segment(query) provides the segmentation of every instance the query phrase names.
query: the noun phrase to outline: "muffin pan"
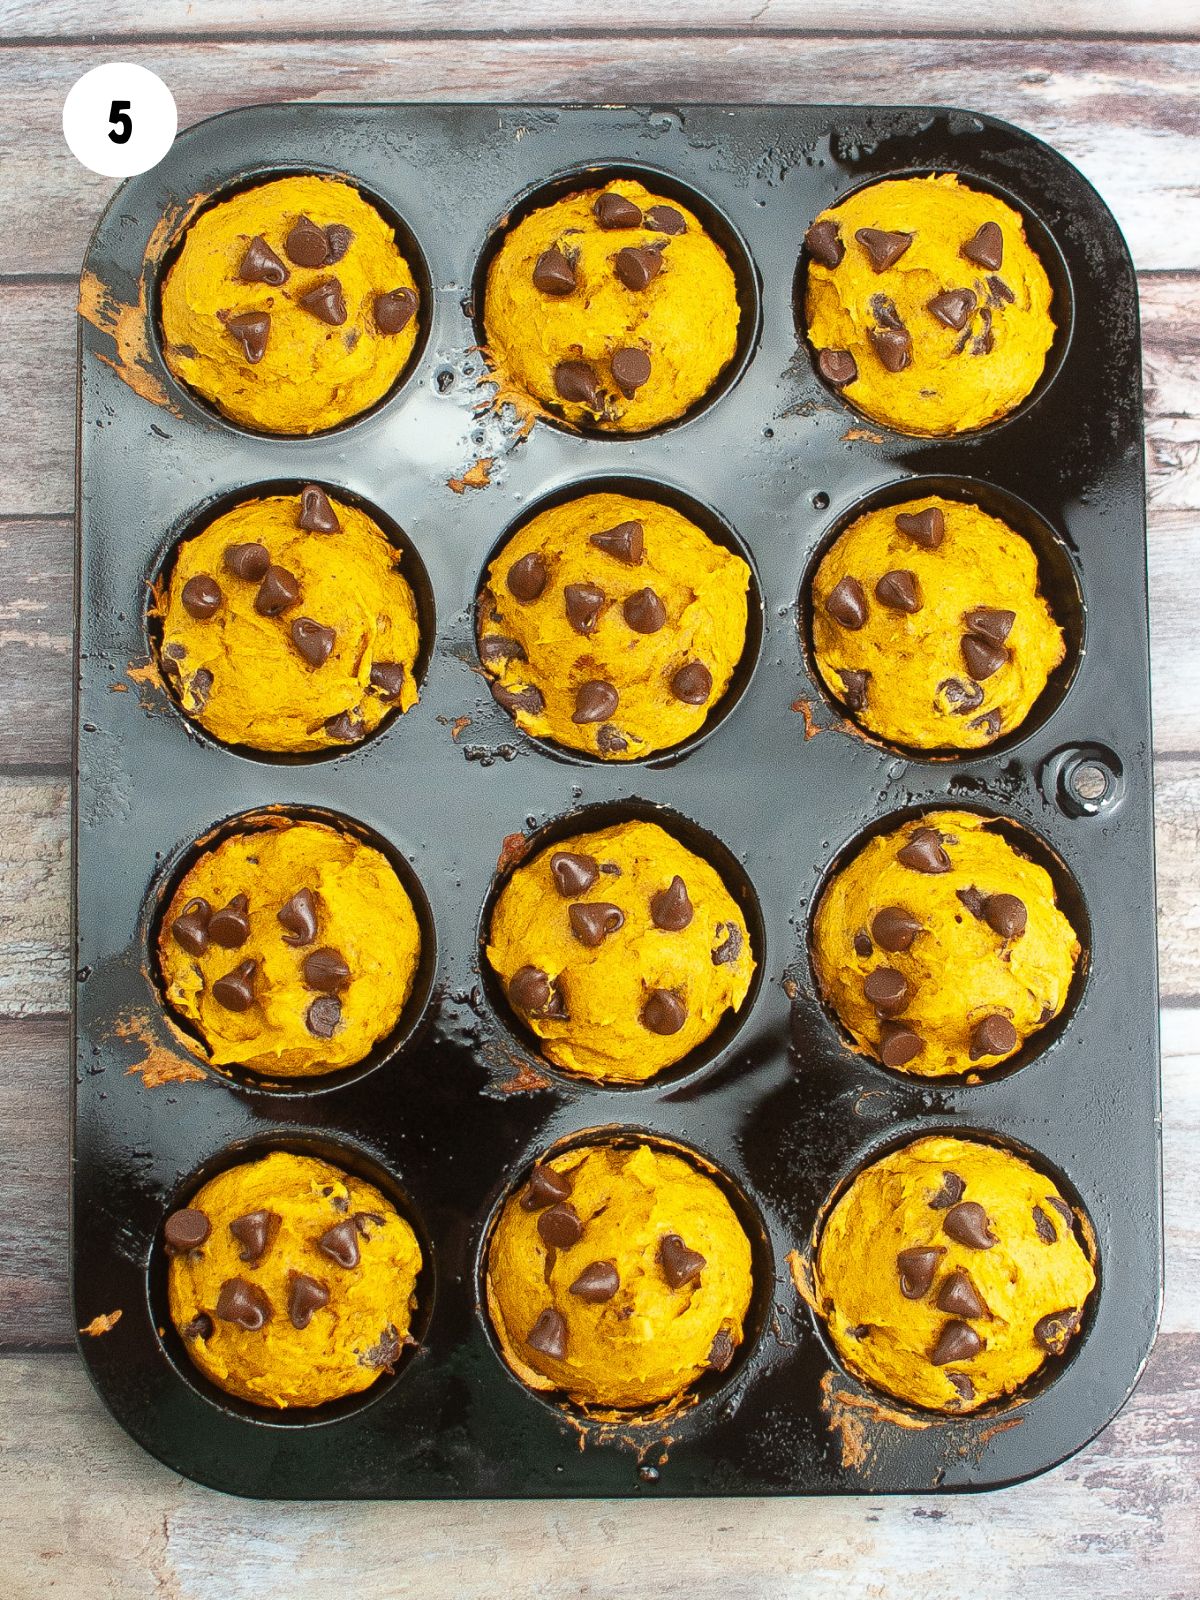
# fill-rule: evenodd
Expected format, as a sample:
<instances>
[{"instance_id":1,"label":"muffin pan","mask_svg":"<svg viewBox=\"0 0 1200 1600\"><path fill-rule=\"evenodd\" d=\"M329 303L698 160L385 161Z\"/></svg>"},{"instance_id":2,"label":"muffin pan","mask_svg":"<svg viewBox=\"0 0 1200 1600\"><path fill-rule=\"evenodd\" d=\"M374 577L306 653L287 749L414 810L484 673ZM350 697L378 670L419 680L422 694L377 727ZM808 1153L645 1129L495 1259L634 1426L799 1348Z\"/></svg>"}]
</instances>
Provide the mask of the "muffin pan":
<instances>
[{"instance_id":1,"label":"muffin pan","mask_svg":"<svg viewBox=\"0 0 1200 1600\"><path fill-rule=\"evenodd\" d=\"M1113 219L1075 169L1029 135L974 113L923 108L366 106L302 105L239 110L188 131L157 169L127 183L98 226L85 266L80 355L73 1250L78 1323L120 1311L107 1333L80 1341L95 1384L123 1427L177 1471L234 1493L285 1497L583 1496L883 1492L990 1487L1042 1471L1081 1447L1119 1410L1153 1342L1161 1289L1159 1101L1140 373L1134 271ZM670 1420L605 1427L525 1389L499 1359L480 1296L483 1253L495 1208L542 1150L604 1131L693 1148L761 1222L752 1335L732 1366ZM1048 1170L1091 1218L1101 1276L1080 1337L1015 1400L959 1419L899 1408L844 1374L795 1282L831 1199L878 1152L936 1129L1001 1141ZM615 480L706 509L747 551L757 582L752 645L727 708L679 752L608 766L529 741L491 699L474 651L475 598L491 551L537 504ZM147 591L179 536L234 498L314 481L377 510L416 552L428 578L429 657L418 705L356 748L317 759L280 759L220 746L184 718L155 675ZM358 1070L280 1088L201 1067L170 1030L155 981L152 935L171 879L199 840L266 806L345 817L407 863L426 898L437 945L429 1002ZM866 830L940 806L979 808L1032 835L1071 890L1088 966L1065 1017L1010 1069L976 1083L911 1080L852 1052L815 991L807 946L810 915L831 863ZM539 1061L482 969L481 921L522 834L558 835L640 814L733 856L761 971L744 1009L685 1067L634 1089L583 1084ZM198 203L263 178L308 170L341 172L403 221L427 269L419 356L391 396L363 417L307 441L254 435L221 420L165 371L153 314L164 257ZM734 241L745 341L719 389L676 424L640 437L587 436L489 409L475 317L482 271L505 215L611 173L647 175ZM959 440L901 437L864 421L817 378L802 330L803 234L822 207L873 178L947 169L1007 197L1029 220L1067 313L1039 389L1011 418ZM1060 681L1001 749L925 760L865 737L825 697L808 658L804 582L818 552L857 509L935 481L1025 508L1069 652ZM208 1387L166 1318L162 1218L218 1167L267 1147L309 1150L362 1172L393 1195L427 1249L417 1316L421 1346L364 1396L311 1413L261 1413Z\"/></svg>"}]
</instances>

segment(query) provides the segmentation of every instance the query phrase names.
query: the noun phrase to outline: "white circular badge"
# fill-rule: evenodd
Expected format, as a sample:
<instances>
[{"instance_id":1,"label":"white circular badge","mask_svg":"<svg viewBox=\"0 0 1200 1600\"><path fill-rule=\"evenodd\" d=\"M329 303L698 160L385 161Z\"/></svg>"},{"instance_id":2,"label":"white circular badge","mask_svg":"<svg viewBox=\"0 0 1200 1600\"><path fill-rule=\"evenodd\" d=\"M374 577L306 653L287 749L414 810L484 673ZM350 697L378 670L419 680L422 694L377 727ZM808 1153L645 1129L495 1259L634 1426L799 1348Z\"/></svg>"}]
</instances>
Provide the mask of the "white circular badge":
<instances>
[{"instance_id":1,"label":"white circular badge","mask_svg":"<svg viewBox=\"0 0 1200 1600\"><path fill-rule=\"evenodd\" d=\"M141 173L156 165L171 148L177 129L177 113L173 95L156 73L131 63L108 63L88 71L71 87L63 107L63 132L69 148L83 166L106 177L123 177Z\"/></svg>"}]
</instances>

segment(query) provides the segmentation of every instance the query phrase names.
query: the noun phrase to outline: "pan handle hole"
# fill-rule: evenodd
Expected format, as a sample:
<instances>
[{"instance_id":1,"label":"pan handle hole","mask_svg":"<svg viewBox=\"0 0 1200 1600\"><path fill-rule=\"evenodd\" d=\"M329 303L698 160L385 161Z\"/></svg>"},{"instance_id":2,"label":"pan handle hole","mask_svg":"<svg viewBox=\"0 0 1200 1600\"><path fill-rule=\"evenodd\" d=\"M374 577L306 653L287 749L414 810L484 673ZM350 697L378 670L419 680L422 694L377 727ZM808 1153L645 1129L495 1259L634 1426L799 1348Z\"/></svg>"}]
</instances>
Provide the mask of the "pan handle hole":
<instances>
[{"instance_id":1,"label":"pan handle hole","mask_svg":"<svg viewBox=\"0 0 1200 1600\"><path fill-rule=\"evenodd\" d=\"M1119 758L1105 747L1090 744L1057 750L1044 765L1042 774L1043 790L1065 815L1075 818L1091 817L1110 812L1119 802L1123 789L1123 771Z\"/></svg>"}]
</instances>

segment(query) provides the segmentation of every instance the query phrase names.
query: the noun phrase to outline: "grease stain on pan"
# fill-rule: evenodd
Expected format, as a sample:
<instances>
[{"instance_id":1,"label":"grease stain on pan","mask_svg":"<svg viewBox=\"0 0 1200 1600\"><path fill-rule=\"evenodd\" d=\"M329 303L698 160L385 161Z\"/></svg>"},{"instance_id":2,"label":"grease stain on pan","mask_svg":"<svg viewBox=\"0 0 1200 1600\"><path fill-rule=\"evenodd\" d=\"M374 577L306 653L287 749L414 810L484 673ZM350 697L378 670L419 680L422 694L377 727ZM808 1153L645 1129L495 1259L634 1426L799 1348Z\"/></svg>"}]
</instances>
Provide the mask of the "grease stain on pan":
<instances>
[{"instance_id":1,"label":"grease stain on pan","mask_svg":"<svg viewBox=\"0 0 1200 1600\"><path fill-rule=\"evenodd\" d=\"M932 1419L928 1421L887 1407L875 1398L838 1387L839 1375L831 1368L820 1380L821 1411L838 1442L843 1467L859 1471L866 1468L884 1436L883 1428L897 1427L910 1431L922 1431L934 1425ZM872 1424L884 1425L874 1432Z\"/></svg>"}]
</instances>

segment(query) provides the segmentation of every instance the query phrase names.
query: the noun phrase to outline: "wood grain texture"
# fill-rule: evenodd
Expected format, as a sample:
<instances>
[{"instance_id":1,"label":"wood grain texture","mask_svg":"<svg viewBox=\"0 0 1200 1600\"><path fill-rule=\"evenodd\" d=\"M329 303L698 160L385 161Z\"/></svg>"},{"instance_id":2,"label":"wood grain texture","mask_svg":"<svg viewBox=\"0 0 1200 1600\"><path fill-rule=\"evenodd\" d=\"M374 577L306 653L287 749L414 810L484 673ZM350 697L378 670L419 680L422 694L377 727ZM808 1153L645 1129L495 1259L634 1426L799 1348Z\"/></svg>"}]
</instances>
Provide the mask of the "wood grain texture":
<instances>
[{"instance_id":1,"label":"wood grain texture","mask_svg":"<svg viewBox=\"0 0 1200 1600\"><path fill-rule=\"evenodd\" d=\"M459 39L419 38L365 45L345 39L124 44L120 56L158 71L176 96L181 128L236 105L283 100L526 100L558 102L810 101L941 104L983 108L1046 139L1080 167L1115 210L1140 270L1200 269L1200 106L1194 88L1200 73L1200 42L1181 41L1164 46L1108 40L1076 42L966 38L824 37L687 35L667 40L640 38L620 28L604 39L503 37L476 44ZM80 169L63 151L60 107L71 84L98 59L88 43L51 48L11 47L0 58L4 103L21 107L20 133L5 139L6 225L0 232L0 273L77 273L88 236L115 184Z\"/></svg>"}]
</instances>

